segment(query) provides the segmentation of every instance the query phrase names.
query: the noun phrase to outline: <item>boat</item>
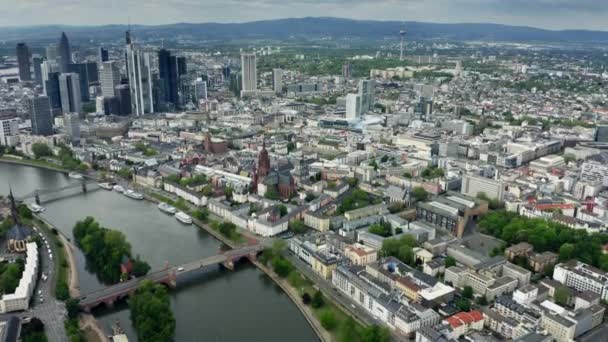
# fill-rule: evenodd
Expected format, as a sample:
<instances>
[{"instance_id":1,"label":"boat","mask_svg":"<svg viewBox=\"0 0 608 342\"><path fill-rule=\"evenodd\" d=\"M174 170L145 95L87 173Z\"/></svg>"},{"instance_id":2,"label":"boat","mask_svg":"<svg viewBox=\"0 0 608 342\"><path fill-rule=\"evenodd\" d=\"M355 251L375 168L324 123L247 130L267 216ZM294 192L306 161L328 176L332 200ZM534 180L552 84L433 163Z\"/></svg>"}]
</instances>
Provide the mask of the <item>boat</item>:
<instances>
[{"instance_id":1,"label":"boat","mask_svg":"<svg viewBox=\"0 0 608 342\"><path fill-rule=\"evenodd\" d=\"M124 195L133 199L141 200L145 197L140 193L136 192L133 190L129 189L125 191L124 190Z\"/></svg>"},{"instance_id":2,"label":"boat","mask_svg":"<svg viewBox=\"0 0 608 342\"><path fill-rule=\"evenodd\" d=\"M114 187L113 185L113 190L117 192L122 193L125 191L124 187L123 187L119 185L115 185Z\"/></svg>"},{"instance_id":3,"label":"boat","mask_svg":"<svg viewBox=\"0 0 608 342\"><path fill-rule=\"evenodd\" d=\"M113 186L109 183L98 183L99 187L107 190L112 190L113 188Z\"/></svg>"},{"instance_id":4,"label":"boat","mask_svg":"<svg viewBox=\"0 0 608 342\"><path fill-rule=\"evenodd\" d=\"M157 205L158 209L166 213L171 214L175 214L177 211L178 210L174 207L166 203L162 202Z\"/></svg>"},{"instance_id":5,"label":"boat","mask_svg":"<svg viewBox=\"0 0 608 342\"><path fill-rule=\"evenodd\" d=\"M30 211L34 213L40 213L46 210L45 209L45 208L35 203L31 203L27 204L27 206Z\"/></svg>"},{"instance_id":6,"label":"boat","mask_svg":"<svg viewBox=\"0 0 608 342\"><path fill-rule=\"evenodd\" d=\"M193 222L191 217L185 213L181 211L180 211L175 214L176 219L181 222L185 224L192 224L192 222Z\"/></svg>"},{"instance_id":7,"label":"boat","mask_svg":"<svg viewBox=\"0 0 608 342\"><path fill-rule=\"evenodd\" d=\"M71 172L67 175L71 178L76 179L83 179L83 175L75 172Z\"/></svg>"}]
</instances>

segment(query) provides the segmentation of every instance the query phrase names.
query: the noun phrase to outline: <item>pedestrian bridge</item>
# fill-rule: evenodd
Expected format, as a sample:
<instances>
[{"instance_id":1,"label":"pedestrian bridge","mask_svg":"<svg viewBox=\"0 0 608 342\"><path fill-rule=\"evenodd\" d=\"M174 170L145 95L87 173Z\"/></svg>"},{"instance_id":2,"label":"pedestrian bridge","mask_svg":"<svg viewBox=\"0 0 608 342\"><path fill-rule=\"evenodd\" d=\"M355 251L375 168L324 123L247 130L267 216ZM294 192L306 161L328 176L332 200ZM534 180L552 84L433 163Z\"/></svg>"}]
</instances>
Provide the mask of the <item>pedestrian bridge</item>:
<instances>
[{"instance_id":1,"label":"pedestrian bridge","mask_svg":"<svg viewBox=\"0 0 608 342\"><path fill-rule=\"evenodd\" d=\"M132 295L142 281L147 280L157 284L163 284L170 288L175 288L177 284L177 278L182 275L197 271L203 268L214 265L222 265L228 269L233 270L235 264L243 258L255 261L256 257L265 247L257 244L237 249L227 251L214 256L208 257L175 267L165 267L164 269L149 273L145 276L128 280L111 286L82 295L79 299L79 306L84 312L89 312L94 308L102 304L112 307L116 301Z\"/></svg>"}]
</instances>

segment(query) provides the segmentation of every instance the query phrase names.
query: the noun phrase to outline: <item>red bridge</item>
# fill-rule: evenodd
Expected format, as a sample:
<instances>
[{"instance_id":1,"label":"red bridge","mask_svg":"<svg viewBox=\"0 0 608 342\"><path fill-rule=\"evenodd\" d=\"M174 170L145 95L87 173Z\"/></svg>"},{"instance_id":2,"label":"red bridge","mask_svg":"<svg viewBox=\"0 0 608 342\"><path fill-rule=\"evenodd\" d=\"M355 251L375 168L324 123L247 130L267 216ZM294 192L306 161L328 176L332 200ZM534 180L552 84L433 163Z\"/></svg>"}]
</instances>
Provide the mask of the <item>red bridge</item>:
<instances>
[{"instance_id":1,"label":"red bridge","mask_svg":"<svg viewBox=\"0 0 608 342\"><path fill-rule=\"evenodd\" d=\"M80 308L86 312L90 312L94 308L102 304L106 305L111 307L117 301L133 294L138 287L141 281L148 280L158 284L163 284L170 288L175 288L177 284L177 277L208 266L220 264L233 271L235 263L245 258L254 261L259 253L265 248L258 244L239 249L227 251L227 252L188 263L178 267L168 267L164 269L150 273L143 277L131 279L111 286L82 295L79 299Z\"/></svg>"}]
</instances>

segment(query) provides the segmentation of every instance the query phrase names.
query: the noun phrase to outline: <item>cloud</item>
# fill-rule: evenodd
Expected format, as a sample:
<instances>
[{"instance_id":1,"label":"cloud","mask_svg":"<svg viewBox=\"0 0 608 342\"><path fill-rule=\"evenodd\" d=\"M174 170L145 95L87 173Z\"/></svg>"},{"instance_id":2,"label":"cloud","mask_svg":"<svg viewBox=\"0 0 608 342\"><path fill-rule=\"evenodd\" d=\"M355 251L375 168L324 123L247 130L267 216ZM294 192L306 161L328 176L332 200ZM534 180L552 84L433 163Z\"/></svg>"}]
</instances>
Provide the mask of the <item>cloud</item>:
<instances>
[{"instance_id":1,"label":"cloud","mask_svg":"<svg viewBox=\"0 0 608 342\"><path fill-rule=\"evenodd\" d=\"M86 0L0 0L0 25L29 25L52 24L91 25L122 23L128 22L144 24L164 24L178 22L238 22L292 17L315 16L330 16L377 20L398 20L444 22L490 22L551 28L582 28L608 30L604 20L608 14L608 7L605 0Z\"/></svg>"}]
</instances>

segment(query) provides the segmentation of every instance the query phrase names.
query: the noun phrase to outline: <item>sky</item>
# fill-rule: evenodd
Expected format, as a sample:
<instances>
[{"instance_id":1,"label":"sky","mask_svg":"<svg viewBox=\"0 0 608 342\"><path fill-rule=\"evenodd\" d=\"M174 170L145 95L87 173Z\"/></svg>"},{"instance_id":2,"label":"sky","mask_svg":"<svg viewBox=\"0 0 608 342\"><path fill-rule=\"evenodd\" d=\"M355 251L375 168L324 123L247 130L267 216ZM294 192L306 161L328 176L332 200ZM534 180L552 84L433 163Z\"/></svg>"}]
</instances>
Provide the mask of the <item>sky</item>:
<instances>
[{"instance_id":1,"label":"sky","mask_svg":"<svg viewBox=\"0 0 608 342\"><path fill-rule=\"evenodd\" d=\"M0 26L20 26L54 24L84 25L123 24L128 23L154 25L182 22L239 22L283 18L313 16L328 16L357 19L413 21L451 23L495 23L530 26L552 29L587 29L608 31L608 0L0 0Z\"/></svg>"}]
</instances>

